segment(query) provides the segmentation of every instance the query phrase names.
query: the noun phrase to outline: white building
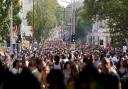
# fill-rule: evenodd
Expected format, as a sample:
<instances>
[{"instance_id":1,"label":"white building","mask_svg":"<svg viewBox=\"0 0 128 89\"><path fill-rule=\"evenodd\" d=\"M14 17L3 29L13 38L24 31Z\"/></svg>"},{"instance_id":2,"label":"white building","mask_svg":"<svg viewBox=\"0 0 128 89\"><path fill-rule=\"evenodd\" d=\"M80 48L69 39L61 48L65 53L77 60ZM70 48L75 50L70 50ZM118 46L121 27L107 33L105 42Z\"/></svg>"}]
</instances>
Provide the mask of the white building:
<instances>
[{"instance_id":1,"label":"white building","mask_svg":"<svg viewBox=\"0 0 128 89\"><path fill-rule=\"evenodd\" d=\"M109 29L107 24L107 20L103 20L101 21L96 21L93 25L91 33L88 33L87 38L87 43L93 45L100 45L105 47L109 44L110 44L111 41L110 36Z\"/></svg>"},{"instance_id":2,"label":"white building","mask_svg":"<svg viewBox=\"0 0 128 89\"><path fill-rule=\"evenodd\" d=\"M65 28L66 30L64 34L65 38L66 39L70 40L69 39L71 40L71 37L72 33L75 33L75 29L74 31L75 27L75 23L76 25L75 20L75 15L74 17L75 13L72 11L79 9L77 8L83 7L84 4L83 3L84 0L70 0L71 1L69 5L65 8L65 14L64 12L65 16L65 20L64 18L65 22ZM74 2L73 3L73 1L74 1ZM67 0L67 1L68 1L68 0Z\"/></svg>"},{"instance_id":3,"label":"white building","mask_svg":"<svg viewBox=\"0 0 128 89\"><path fill-rule=\"evenodd\" d=\"M28 11L30 11L32 9L33 5L33 0L20 0L20 4L22 5L22 8L19 14L22 20L21 27L21 36L25 35L26 36L32 36L32 27L30 26L28 26L27 22L27 18L26 18Z\"/></svg>"}]
</instances>

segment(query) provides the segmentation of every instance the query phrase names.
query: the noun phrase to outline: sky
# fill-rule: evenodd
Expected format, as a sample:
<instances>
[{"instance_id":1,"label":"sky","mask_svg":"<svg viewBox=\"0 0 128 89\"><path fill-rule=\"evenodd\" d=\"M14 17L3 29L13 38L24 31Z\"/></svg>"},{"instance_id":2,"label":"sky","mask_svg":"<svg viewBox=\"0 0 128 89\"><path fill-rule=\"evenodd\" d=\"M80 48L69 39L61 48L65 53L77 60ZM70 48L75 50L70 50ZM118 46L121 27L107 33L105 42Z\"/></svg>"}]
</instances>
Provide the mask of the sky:
<instances>
[{"instance_id":1,"label":"sky","mask_svg":"<svg viewBox=\"0 0 128 89\"><path fill-rule=\"evenodd\" d=\"M57 0L59 4L65 7L70 4L72 0ZM73 0L76 1L85 1L83 0Z\"/></svg>"},{"instance_id":2,"label":"sky","mask_svg":"<svg viewBox=\"0 0 128 89\"><path fill-rule=\"evenodd\" d=\"M65 7L69 4L70 4L71 0L57 0L59 4Z\"/></svg>"}]
</instances>

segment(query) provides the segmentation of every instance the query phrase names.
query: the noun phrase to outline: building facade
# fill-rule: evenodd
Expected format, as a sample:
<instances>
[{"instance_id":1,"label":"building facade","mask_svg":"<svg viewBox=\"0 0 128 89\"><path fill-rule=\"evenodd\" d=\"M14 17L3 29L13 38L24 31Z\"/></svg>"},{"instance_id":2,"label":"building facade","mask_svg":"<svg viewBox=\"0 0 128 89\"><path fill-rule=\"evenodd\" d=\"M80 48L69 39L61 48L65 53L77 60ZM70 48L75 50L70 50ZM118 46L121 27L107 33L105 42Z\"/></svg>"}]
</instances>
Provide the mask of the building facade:
<instances>
[{"instance_id":1,"label":"building facade","mask_svg":"<svg viewBox=\"0 0 128 89\"><path fill-rule=\"evenodd\" d=\"M93 25L92 30L89 34L88 32L87 39L87 43L90 45L99 45L104 47L108 47L110 45L111 41L109 30L109 28L107 24L107 20L104 20L100 21L96 21Z\"/></svg>"},{"instance_id":2,"label":"building facade","mask_svg":"<svg viewBox=\"0 0 128 89\"><path fill-rule=\"evenodd\" d=\"M27 14L33 7L33 0L20 0L20 5L21 3L22 8L19 14L22 20L21 27L21 34L22 38L24 35L27 36L32 36L32 27L30 26L28 26L27 19Z\"/></svg>"},{"instance_id":3,"label":"building facade","mask_svg":"<svg viewBox=\"0 0 128 89\"><path fill-rule=\"evenodd\" d=\"M76 1L73 0L72 1L65 9L65 14L64 12L65 16L65 34L64 35L66 40L71 41L73 33L74 34L76 34L75 30L76 28L75 29L76 20L75 22L76 18L76 10L83 6L84 4L83 5L83 0L74 0Z\"/></svg>"}]
</instances>

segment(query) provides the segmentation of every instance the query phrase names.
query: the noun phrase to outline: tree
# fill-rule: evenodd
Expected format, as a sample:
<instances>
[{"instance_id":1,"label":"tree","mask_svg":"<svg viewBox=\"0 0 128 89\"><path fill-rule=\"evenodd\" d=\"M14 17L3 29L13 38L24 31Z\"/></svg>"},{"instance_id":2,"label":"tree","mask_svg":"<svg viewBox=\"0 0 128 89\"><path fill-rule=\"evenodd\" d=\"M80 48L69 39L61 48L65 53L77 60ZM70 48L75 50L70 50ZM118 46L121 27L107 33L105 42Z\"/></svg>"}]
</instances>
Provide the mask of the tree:
<instances>
[{"instance_id":1,"label":"tree","mask_svg":"<svg viewBox=\"0 0 128 89\"><path fill-rule=\"evenodd\" d=\"M13 8L13 26L19 26L21 23L21 18L19 17L19 13L21 9L22 6L20 5L19 0L12 0Z\"/></svg>"},{"instance_id":2,"label":"tree","mask_svg":"<svg viewBox=\"0 0 128 89\"><path fill-rule=\"evenodd\" d=\"M4 37L8 32L8 27L9 29L8 25L9 19L8 15L8 11L10 3L10 1L8 0L0 0L0 35L3 39Z\"/></svg>"},{"instance_id":3,"label":"tree","mask_svg":"<svg viewBox=\"0 0 128 89\"><path fill-rule=\"evenodd\" d=\"M34 18L33 15L33 10L32 10L27 14L28 24L32 26L33 24L33 19L34 21L34 27L37 31L38 38L41 39L42 37L47 38L51 29L52 29L56 26L57 22L56 15L55 16L56 12L55 14L56 10L56 0L37 0L34 5Z\"/></svg>"},{"instance_id":4,"label":"tree","mask_svg":"<svg viewBox=\"0 0 128 89\"><path fill-rule=\"evenodd\" d=\"M72 34L71 28L72 30L71 26L72 28L72 23L73 21L71 20L74 20L74 16L73 16L75 13L75 36L76 40L80 40L85 39L86 36L89 31L91 30L92 24L88 19L83 16L85 9L83 7L83 3L80 1L78 1L74 3L72 4L74 5L70 4L67 6L65 12L66 10L65 14L66 12L65 16L66 14L65 18L66 16L65 21L68 28L67 31L69 29L70 34L71 33L68 38L68 36L67 35L68 40L71 40L72 38L71 34ZM75 12L72 16L72 6L75 6L74 10Z\"/></svg>"},{"instance_id":5,"label":"tree","mask_svg":"<svg viewBox=\"0 0 128 89\"><path fill-rule=\"evenodd\" d=\"M84 10L81 6L81 8L77 9L76 14L76 34L77 32L76 37L79 39L85 37L87 34L92 28L92 23L86 18L84 18L82 17Z\"/></svg>"},{"instance_id":6,"label":"tree","mask_svg":"<svg viewBox=\"0 0 128 89\"><path fill-rule=\"evenodd\" d=\"M21 20L18 14L20 10L21 6L19 4L19 0L0 0L0 37L1 35L2 39L6 39L7 35L8 37L9 31L9 21L10 23L9 13L11 2L13 3L13 21L14 19L13 23L14 22L13 26L17 26L15 25L19 26L21 24Z\"/></svg>"},{"instance_id":7,"label":"tree","mask_svg":"<svg viewBox=\"0 0 128 89\"><path fill-rule=\"evenodd\" d=\"M56 12L55 13L57 21L57 25L60 26L64 25L65 15L64 16L65 12L65 8L61 6L58 4L56 6Z\"/></svg>"},{"instance_id":8,"label":"tree","mask_svg":"<svg viewBox=\"0 0 128 89\"><path fill-rule=\"evenodd\" d=\"M109 28L110 28L110 32L112 40L113 46L117 47L121 47L123 44L125 42L123 41L128 39L128 20L127 22L128 14L127 16L128 12L128 7L127 9L128 4L127 0L85 0L84 4L85 14L84 12L84 17L88 17L91 21L96 21L96 19L101 20L107 20Z\"/></svg>"}]
</instances>

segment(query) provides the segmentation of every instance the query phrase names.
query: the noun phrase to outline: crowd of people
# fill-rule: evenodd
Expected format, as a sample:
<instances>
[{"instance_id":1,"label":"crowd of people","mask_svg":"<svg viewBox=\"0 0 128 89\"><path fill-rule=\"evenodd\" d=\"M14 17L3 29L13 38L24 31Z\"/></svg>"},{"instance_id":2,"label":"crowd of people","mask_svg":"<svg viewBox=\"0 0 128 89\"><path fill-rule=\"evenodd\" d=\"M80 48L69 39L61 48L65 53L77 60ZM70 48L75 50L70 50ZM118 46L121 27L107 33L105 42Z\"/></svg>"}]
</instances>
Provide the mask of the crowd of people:
<instances>
[{"instance_id":1,"label":"crowd of people","mask_svg":"<svg viewBox=\"0 0 128 89\"><path fill-rule=\"evenodd\" d=\"M35 47L31 47L30 49L25 48L20 52L16 55L14 52L13 54L8 51L7 51L0 55L0 89L128 89L128 51L124 52L121 48L116 49L110 48L112 49L97 47L90 47L87 45L78 44L75 49L71 49L70 45L62 42L46 42L46 43L39 45Z\"/></svg>"}]
</instances>

